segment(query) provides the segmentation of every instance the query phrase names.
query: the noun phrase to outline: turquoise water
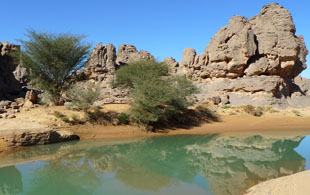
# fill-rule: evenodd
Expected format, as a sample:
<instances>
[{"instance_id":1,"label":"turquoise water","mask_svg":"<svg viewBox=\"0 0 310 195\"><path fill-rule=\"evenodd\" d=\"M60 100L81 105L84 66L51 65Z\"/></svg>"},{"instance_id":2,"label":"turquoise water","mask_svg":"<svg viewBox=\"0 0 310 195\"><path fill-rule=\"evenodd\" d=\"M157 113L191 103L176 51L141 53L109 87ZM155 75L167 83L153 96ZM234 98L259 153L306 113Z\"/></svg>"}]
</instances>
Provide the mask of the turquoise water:
<instances>
[{"instance_id":1,"label":"turquoise water","mask_svg":"<svg viewBox=\"0 0 310 195\"><path fill-rule=\"evenodd\" d=\"M33 147L28 150L15 153L6 156L0 160L0 194L65 195L84 194L177 194L190 194L194 195L205 194L223 195L227 194L240 195L248 188L262 181L299 172L310 168L310 136L249 135L188 135L183 136L160 137L134 140L112 141L75 142Z\"/></svg>"}]
</instances>

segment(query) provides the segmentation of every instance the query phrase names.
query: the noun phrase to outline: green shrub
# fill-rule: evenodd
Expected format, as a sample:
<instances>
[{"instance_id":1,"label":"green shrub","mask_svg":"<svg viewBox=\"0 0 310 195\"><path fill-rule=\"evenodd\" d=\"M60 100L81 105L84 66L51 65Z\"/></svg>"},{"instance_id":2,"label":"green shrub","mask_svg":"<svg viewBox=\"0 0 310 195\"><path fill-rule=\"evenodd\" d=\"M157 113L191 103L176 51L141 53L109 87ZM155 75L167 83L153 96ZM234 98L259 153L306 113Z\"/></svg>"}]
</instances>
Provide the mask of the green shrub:
<instances>
[{"instance_id":1,"label":"green shrub","mask_svg":"<svg viewBox=\"0 0 310 195\"><path fill-rule=\"evenodd\" d=\"M21 52L21 58L23 66L26 68L27 74L31 81L32 85L34 85L39 89L48 93L51 101L56 105L62 104L61 96L74 81L71 75L84 66L85 62L89 55L91 45L81 41L85 36L74 35L66 33L62 34L44 33L38 33L33 30L28 30L26 34L28 41L21 40L23 50Z\"/></svg>"},{"instance_id":2,"label":"green shrub","mask_svg":"<svg viewBox=\"0 0 310 195\"><path fill-rule=\"evenodd\" d=\"M69 117L65 115L58 111L55 111L54 113L54 117L55 116L64 122L70 122L70 121Z\"/></svg>"},{"instance_id":3,"label":"green shrub","mask_svg":"<svg viewBox=\"0 0 310 195\"><path fill-rule=\"evenodd\" d=\"M300 112L296 110L292 110L292 114L293 113L297 116L301 116Z\"/></svg>"},{"instance_id":4,"label":"green shrub","mask_svg":"<svg viewBox=\"0 0 310 195\"><path fill-rule=\"evenodd\" d=\"M232 107L228 105L224 105L223 107L222 105L222 109L228 109Z\"/></svg>"},{"instance_id":5,"label":"green shrub","mask_svg":"<svg viewBox=\"0 0 310 195\"><path fill-rule=\"evenodd\" d=\"M69 109L70 108L83 111L86 113L91 107L95 101L99 99L100 93L100 89L93 84L92 83L88 83L83 86L80 86L76 85L69 89L66 94L67 96L71 101L69 105L70 105Z\"/></svg>"},{"instance_id":6,"label":"green shrub","mask_svg":"<svg viewBox=\"0 0 310 195\"><path fill-rule=\"evenodd\" d=\"M71 116L72 120L75 120L73 121L79 120L79 116L76 114L72 114Z\"/></svg>"},{"instance_id":7,"label":"green shrub","mask_svg":"<svg viewBox=\"0 0 310 195\"><path fill-rule=\"evenodd\" d=\"M65 115L58 111L55 111L54 113L54 117L55 116L58 118L64 117Z\"/></svg>"},{"instance_id":8,"label":"green shrub","mask_svg":"<svg viewBox=\"0 0 310 195\"><path fill-rule=\"evenodd\" d=\"M120 113L118 117L120 124L129 124L129 115L125 113Z\"/></svg>"},{"instance_id":9,"label":"green shrub","mask_svg":"<svg viewBox=\"0 0 310 195\"><path fill-rule=\"evenodd\" d=\"M243 110L247 113L252 115L255 116L259 117L263 115L263 108L259 106L260 107L255 108L255 107L251 105L247 105L243 107Z\"/></svg>"},{"instance_id":10,"label":"green shrub","mask_svg":"<svg viewBox=\"0 0 310 195\"><path fill-rule=\"evenodd\" d=\"M68 116L62 116L60 119L64 122L69 122L70 120Z\"/></svg>"},{"instance_id":11,"label":"green shrub","mask_svg":"<svg viewBox=\"0 0 310 195\"><path fill-rule=\"evenodd\" d=\"M119 124L119 120L118 113L114 112L102 112L97 108L93 111L88 111L86 114L86 118L87 122L92 123L90 124L108 125L117 125Z\"/></svg>"},{"instance_id":12,"label":"green shrub","mask_svg":"<svg viewBox=\"0 0 310 195\"><path fill-rule=\"evenodd\" d=\"M74 125L83 123L83 120L82 122L77 114L72 114L71 116L71 120L69 121L71 125Z\"/></svg>"},{"instance_id":13,"label":"green shrub","mask_svg":"<svg viewBox=\"0 0 310 195\"><path fill-rule=\"evenodd\" d=\"M193 104L186 98L190 95L197 91L196 87L184 77L179 76L177 77L172 77L169 73L169 69L167 65L163 63L159 63L154 60L140 60L142 61L132 62L116 71L116 77L115 86L127 87L131 88L131 95L133 99L129 113L135 122L139 124L143 124L149 126L155 126L159 123L165 124L180 114L186 111L188 106Z\"/></svg>"}]
</instances>

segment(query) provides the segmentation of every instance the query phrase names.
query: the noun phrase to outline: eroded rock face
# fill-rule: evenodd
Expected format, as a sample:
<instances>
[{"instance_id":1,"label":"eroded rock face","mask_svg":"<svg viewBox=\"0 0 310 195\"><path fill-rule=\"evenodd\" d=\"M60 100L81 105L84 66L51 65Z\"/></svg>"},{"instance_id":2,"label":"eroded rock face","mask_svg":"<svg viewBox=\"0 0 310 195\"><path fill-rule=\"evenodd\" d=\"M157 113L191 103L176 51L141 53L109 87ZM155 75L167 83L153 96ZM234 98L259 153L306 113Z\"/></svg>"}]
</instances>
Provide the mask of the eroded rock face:
<instances>
[{"instance_id":1,"label":"eroded rock face","mask_svg":"<svg viewBox=\"0 0 310 195\"><path fill-rule=\"evenodd\" d=\"M71 132L67 131L63 131L63 130L59 131L48 129L38 129L36 130L22 130L8 131L6 132L2 131L0 135L0 139L3 139L11 145L14 146L26 146L41 145L55 143L68 141L77 140L79 139L79 137Z\"/></svg>"},{"instance_id":2,"label":"eroded rock face","mask_svg":"<svg viewBox=\"0 0 310 195\"><path fill-rule=\"evenodd\" d=\"M102 92L101 96L105 103L124 103L128 102L128 90L118 89L112 87L112 83L115 77L115 73L116 69L123 65L125 65L131 62L143 59L154 59L154 57L148 52L141 50L142 51L137 51L136 47L132 45L120 45L116 55L116 49L114 45L110 44L103 45L102 43L99 43L93 50L91 55L86 64L85 69L78 72L78 75L83 75L84 79L88 81L93 82L100 87Z\"/></svg>"},{"instance_id":3,"label":"eroded rock face","mask_svg":"<svg viewBox=\"0 0 310 195\"><path fill-rule=\"evenodd\" d=\"M10 54L11 53L20 49L20 46L18 45L11 44L7 42L0 42L0 100L2 100L13 99L14 97L23 96L25 92L26 91L22 91L23 82L24 82L25 71L19 64L19 60L17 63Z\"/></svg>"},{"instance_id":4,"label":"eroded rock face","mask_svg":"<svg viewBox=\"0 0 310 195\"><path fill-rule=\"evenodd\" d=\"M276 3L264 6L259 14L249 19L242 16L235 16L230 19L228 25L221 28L210 41L204 52L198 55L194 49L188 48L184 49L182 62L178 63L168 58L164 61L172 68L174 74L184 74L196 84L201 89L201 93L196 95L198 102L208 98L213 98L228 95L230 104L253 104L257 105L272 104L280 104L284 105L295 101L290 98L299 97L309 94L310 89L305 80L297 77L306 67L306 57L308 52L302 35L295 35L295 26L289 11Z\"/></svg>"},{"instance_id":5,"label":"eroded rock face","mask_svg":"<svg viewBox=\"0 0 310 195\"><path fill-rule=\"evenodd\" d=\"M274 3L263 7L260 14L249 19L242 16L235 16L231 18L228 25L220 29L211 40L209 44L201 55L197 55L194 49L188 48L184 49L183 58L181 64L186 70L187 76L195 81L201 81L207 78L234 78L246 76L263 75L277 75L283 78L287 78L292 79L301 73L306 67L306 56L308 53L302 36L295 36L295 27L290 12L278 4Z\"/></svg>"},{"instance_id":6,"label":"eroded rock face","mask_svg":"<svg viewBox=\"0 0 310 195\"><path fill-rule=\"evenodd\" d=\"M128 63L130 62L145 59L154 59L154 58L149 52L145 51L142 50L138 52L135 46L131 45L120 45L118 49L118 52L116 61L117 65L129 64Z\"/></svg>"},{"instance_id":7,"label":"eroded rock face","mask_svg":"<svg viewBox=\"0 0 310 195\"><path fill-rule=\"evenodd\" d=\"M264 6L259 14L249 19L242 16L235 16L230 19L228 25L224 26L214 35L209 44L199 56L194 49L189 48L185 48L183 54L182 62L178 62L173 58L167 58L163 61L169 65L172 74L179 75L186 75L200 89L200 93L195 95L196 100L200 102L206 99L220 99L219 104L234 104L268 105L272 104L283 105L291 105L295 106L302 105L310 105L310 96L307 100L303 98L310 94L310 82L297 76L306 68L306 57L308 53L303 37L295 34L296 29L289 11L276 3ZM120 45L117 54L114 46L110 44L104 46L100 43L95 47L86 67L84 72L88 79L99 85L104 89L102 96L106 103L124 103L128 102L128 91L112 88L111 84L114 79L116 69L120 66L136 60L155 58L149 52L143 51L137 51L136 47L132 45Z\"/></svg>"}]
</instances>

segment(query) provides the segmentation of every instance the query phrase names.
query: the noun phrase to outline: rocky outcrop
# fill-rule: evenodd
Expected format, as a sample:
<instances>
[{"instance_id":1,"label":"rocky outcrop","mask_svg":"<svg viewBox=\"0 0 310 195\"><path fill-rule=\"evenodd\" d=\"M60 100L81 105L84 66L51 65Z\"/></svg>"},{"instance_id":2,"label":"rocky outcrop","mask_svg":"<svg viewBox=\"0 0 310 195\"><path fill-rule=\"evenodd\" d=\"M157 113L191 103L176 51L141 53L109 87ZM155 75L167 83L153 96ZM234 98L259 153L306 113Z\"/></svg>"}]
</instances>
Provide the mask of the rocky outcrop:
<instances>
[{"instance_id":1,"label":"rocky outcrop","mask_svg":"<svg viewBox=\"0 0 310 195\"><path fill-rule=\"evenodd\" d=\"M128 102L128 90L124 89L119 89L112 87L112 83L114 79L115 75L115 70L121 66L129 63L135 61L143 59L154 59L154 57L148 52L141 50L142 51L137 51L136 47L132 45L120 45L116 55L116 49L114 45L110 44L103 45L100 42L93 50L91 55L86 64L85 69L78 72L79 77L83 77L83 80L94 82L98 86L100 87L102 92L101 97L105 103L124 103Z\"/></svg>"},{"instance_id":2,"label":"rocky outcrop","mask_svg":"<svg viewBox=\"0 0 310 195\"><path fill-rule=\"evenodd\" d=\"M305 80L295 79L306 67L306 57L308 53L303 37L295 34L296 29L289 11L276 3L264 6L259 14L249 19L242 16L235 16L230 19L228 25L220 29L214 36L202 54L197 55L195 50L190 48L184 49L182 62L178 63L167 58L166 62L172 69L172 73L179 74L184 74L201 88L202 93L197 97L200 101L213 96L228 95L232 104L241 104L245 103L262 105L263 104L278 104L287 105L292 102L291 98L296 96L307 95L308 91L307 85Z\"/></svg>"},{"instance_id":3,"label":"rocky outcrop","mask_svg":"<svg viewBox=\"0 0 310 195\"><path fill-rule=\"evenodd\" d=\"M292 194L297 195L301 195L310 194L310 187L308 182L310 179L310 172L309 170L298 173L270 180L260 183L250 188L246 193L246 195L256 195L273 194L290 195Z\"/></svg>"},{"instance_id":4,"label":"rocky outcrop","mask_svg":"<svg viewBox=\"0 0 310 195\"><path fill-rule=\"evenodd\" d=\"M302 36L295 36L295 26L289 11L278 4L274 3L263 7L260 14L249 19L242 16L235 16L230 19L228 25L220 29L211 40L209 44L201 55L197 55L195 50L188 48L184 49L183 58L181 63L181 67L186 70L187 75L194 80L201 81L207 78L234 78L246 76L265 75L277 75L283 78L288 78L292 79L301 73L306 67L305 58L308 53Z\"/></svg>"},{"instance_id":5,"label":"rocky outcrop","mask_svg":"<svg viewBox=\"0 0 310 195\"><path fill-rule=\"evenodd\" d=\"M0 139L2 139L6 142L13 146L24 146L41 145L55 143L67 141L77 140L80 138L79 137L71 132L67 131L58 131L50 129L35 129L31 130L16 130L0 131Z\"/></svg>"},{"instance_id":6,"label":"rocky outcrop","mask_svg":"<svg viewBox=\"0 0 310 195\"><path fill-rule=\"evenodd\" d=\"M130 62L145 59L154 59L154 58L149 52L142 50L138 52L135 46L131 45L120 45L118 49L117 59L116 60L116 64L120 66L121 65L127 64Z\"/></svg>"},{"instance_id":7,"label":"rocky outcrop","mask_svg":"<svg viewBox=\"0 0 310 195\"><path fill-rule=\"evenodd\" d=\"M20 49L20 46L18 45L11 44L7 42L0 42L0 101L3 100L12 100L17 97L21 97L25 95L26 91L22 89L24 82L25 70L19 65L19 61L15 60L10 54Z\"/></svg>"}]
</instances>

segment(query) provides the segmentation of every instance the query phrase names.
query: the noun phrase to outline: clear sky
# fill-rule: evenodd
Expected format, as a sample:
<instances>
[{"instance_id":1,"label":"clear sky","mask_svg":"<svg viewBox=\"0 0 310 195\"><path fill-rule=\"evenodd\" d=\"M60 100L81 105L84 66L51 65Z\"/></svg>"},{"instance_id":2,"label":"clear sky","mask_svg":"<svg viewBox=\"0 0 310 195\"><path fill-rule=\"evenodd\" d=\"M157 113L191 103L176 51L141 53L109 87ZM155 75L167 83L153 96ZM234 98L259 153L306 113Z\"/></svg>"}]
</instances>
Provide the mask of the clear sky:
<instances>
[{"instance_id":1,"label":"clear sky","mask_svg":"<svg viewBox=\"0 0 310 195\"><path fill-rule=\"evenodd\" d=\"M166 57L174 57L177 61L181 61L182 57L183 49L188 47L196 49L198 54L202 53L213 35L223 26L228 24L229 18L235 15L241 15L249 18L259 13L262 6L269 3L276 2L282 5L290 11L293 17L297 30L297 34L303 34L307 46L310 51L310 13L309 9L310 5L310 0L280 0L276 1L264 0L216 0L212 1L204 0L48 0L0 0L1 13L0 34L0 41L8 41L16 44L16 39L24 39L24 35L25 29L30 28L40 31L57 32L70 32L76 34L83 34L87 35L86 41L91 42L94 46L101 41L103 44L112 43L117 47L121 44L132 44L136 46L138 50L142 49L148 51L161 61ZM310 67L301 75L310 78ZM307 56L308 62L310 62L310 58Z\"/></svg>"}]
</instances>

